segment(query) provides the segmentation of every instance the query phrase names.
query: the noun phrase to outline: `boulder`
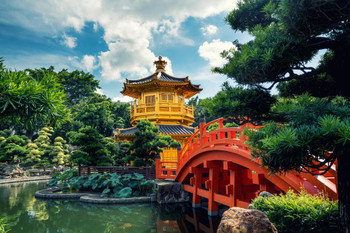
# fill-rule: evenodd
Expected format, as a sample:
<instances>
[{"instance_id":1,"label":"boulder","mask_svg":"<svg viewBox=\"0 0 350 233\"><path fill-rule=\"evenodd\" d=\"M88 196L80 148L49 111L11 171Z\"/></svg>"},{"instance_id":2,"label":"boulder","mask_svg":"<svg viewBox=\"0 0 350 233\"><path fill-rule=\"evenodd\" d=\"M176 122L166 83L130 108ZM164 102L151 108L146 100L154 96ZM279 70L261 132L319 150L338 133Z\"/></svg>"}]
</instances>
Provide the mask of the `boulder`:
<instances>
[{"instance_id":1,"label":"boulder","mask_svg":"<svg viewBox=\"0 0 350 233\"><path fill-rule=\"evenodd\" d=\"M2 176L4 178L15 178L25 176L25 175L24 171L20 168L18 164L14 165L8 164L0 164L0 176Z\"/></svg>"},{"instance_id":2,"label":"boulder","mask_svg":"<svg viewBox=\"0 0 350 233\"><path fill-rule=\"evenodd\" d=\"M217 233L276 233L278 232L274 225L270 222L267 216L262 212L258 210L250 210L237 207L232 207L223 213L221 221L217 230Z\"/></svg>"},{"instance_id":3,"label":"boulder","mask_svg":"<svg viewBox=\"0 0 350 233\"><path fill-rule=\"evenodd\" d=\"M164 180L165 181L156 180L155 183L155 187L157 191L157 202L160 204L165 204L178 203L185 202L189 201L189 197L187 193L184 190L183 185L177 182Z\"/></svg>"}]
</instances>

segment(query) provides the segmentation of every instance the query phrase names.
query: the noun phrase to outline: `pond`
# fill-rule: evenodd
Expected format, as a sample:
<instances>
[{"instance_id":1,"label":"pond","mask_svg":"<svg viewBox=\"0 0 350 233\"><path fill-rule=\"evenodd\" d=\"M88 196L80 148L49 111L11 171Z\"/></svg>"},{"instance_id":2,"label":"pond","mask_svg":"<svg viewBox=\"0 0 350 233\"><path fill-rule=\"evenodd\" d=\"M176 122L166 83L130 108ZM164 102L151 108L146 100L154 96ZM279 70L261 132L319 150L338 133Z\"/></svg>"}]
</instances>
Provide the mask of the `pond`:
<instances>
[{"instance_id":1,"label":"pond","mask_svg":"<svg viewBox=\"0 0 350 233\"><path fill-rule=\"evenodd\" d=\"M46 182L28 182L24 183L20 183L0 185L0 217L6 217L11 230L10 233L51 233L55 232L70 233L109 233L116 232L121 233L126 232L130 233L155 232L161 233L162 232L216 232L220 219L208 217L205 210L201 209L194 209L188 204L165 205L151 204L109 205L111 206L99 205L89 205L78 202L70 201L54 201L40 200L36 199L34 195L36 191L46 188Z\"/></svg>"}]
</instances>

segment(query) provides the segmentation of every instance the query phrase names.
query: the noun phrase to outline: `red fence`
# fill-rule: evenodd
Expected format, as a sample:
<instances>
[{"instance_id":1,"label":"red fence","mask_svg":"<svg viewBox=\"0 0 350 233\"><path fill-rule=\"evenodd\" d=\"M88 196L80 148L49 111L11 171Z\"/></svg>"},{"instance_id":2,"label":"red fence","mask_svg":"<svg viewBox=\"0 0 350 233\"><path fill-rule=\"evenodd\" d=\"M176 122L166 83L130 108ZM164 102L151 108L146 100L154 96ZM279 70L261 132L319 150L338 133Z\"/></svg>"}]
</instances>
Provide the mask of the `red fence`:
<instances>
[{"instance_id":1,"label":"red fence","mask_svg":"<svg viewBox=\"0 0 350 233\"><path fill-rule=\"evenodd\" d=\"M151 166L145 167L131 167L111 166L79 166L79 176L85 175L89 175L93 173L102 173L100 174L107 173L116 173L121 175L128 174L138 173L144 175L146 179L155 179L156 177L155 171L155 167L149 167Z\"/></svg>"}]
</instances>

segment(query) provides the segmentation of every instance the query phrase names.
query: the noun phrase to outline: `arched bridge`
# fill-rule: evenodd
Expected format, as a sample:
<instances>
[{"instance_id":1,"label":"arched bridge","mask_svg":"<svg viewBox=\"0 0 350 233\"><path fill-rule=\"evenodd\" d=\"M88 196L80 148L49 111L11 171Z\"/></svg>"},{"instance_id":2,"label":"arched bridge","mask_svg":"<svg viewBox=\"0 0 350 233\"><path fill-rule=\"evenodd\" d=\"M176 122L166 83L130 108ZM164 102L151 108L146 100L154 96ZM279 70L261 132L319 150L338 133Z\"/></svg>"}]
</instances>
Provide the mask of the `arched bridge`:
<instances>
[{"instance_id":1,"label":"arched bridge","mask_svg":"<svg viewBox=\"0 0 350 233\"><path fill-rule=\"evenodd\" d=\"M314 194L321 192L325 193L330 199L337 199L336 174L336 166L334 165L326 174L322 175L314 176L307 172L303 173L290 172L285 175L269 175L269 171L261 165L260 161L251 157L250 150L245 143L248 138L242 134L245 127L256 129L258 128L249 123L239 127L223 128L223 122L227 119L221 118L206 124L200 122L200 129L194 133L182 150L178 151L178 161L165 161L157 159L156 164L156 175L158 179L173 179L183 184L186 191L192 194L192 203L194 207L199 207L203 198L208 200L208 211L209 215L217 215L219 203L231 207L235 206L245 208L250 204L250 200L254 199L261 191L267 191L271 193L275 193L286 192L290 189L298 192L302 189L309 193ZM207 130L209 126L216 123L219 125L218 129L211 131ZM169 164L174 165L169 168Z\"/></svg>"}]
</instances>

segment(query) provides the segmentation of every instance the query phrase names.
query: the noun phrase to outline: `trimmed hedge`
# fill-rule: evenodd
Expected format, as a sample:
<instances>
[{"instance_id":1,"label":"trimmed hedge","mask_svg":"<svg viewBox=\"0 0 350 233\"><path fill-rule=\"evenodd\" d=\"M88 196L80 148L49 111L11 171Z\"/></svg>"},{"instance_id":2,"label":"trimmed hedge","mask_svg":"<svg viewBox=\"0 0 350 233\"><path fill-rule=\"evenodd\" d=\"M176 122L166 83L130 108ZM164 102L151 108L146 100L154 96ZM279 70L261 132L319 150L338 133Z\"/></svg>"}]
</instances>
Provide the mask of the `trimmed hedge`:
<instances>
[{"instance_id":1,"label":"trimmed hedge","mask_svg":"<svg viewBox=\"0 0 350 233\"><path fill-rule=\"evenodd\" d=\"M293 232L304 233L325 233L329 232L334 233L340 231L340 223L338 209L338 202L329 200L328 198L320 195L310 195L303 191L299 194L297 194L292 191L288 191L286 194L274 195L271 197L258 197L253 201L252 208L259 210L265 213L273 224L275 225L279 233L289 233Z\"/></svg>"}]
</instances>

